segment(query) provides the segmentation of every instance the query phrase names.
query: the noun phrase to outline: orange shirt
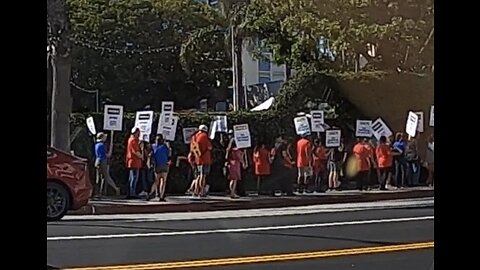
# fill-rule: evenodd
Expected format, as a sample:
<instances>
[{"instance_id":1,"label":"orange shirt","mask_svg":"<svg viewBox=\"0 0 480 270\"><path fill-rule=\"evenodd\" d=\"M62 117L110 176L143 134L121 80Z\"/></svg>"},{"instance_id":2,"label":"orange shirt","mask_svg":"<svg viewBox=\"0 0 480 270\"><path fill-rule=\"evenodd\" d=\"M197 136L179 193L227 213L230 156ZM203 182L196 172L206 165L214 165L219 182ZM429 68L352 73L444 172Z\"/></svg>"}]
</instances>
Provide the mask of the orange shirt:
<instances>
[{"instance_id":1,"label":"orange shirt","mask_svg":"<svg viewBox=\"0 0 480 270\"><path fill-rule=\"evenodd\" d=\"M353 147L353 152L357 161L357 167L358 171L368 171L370 168L368 159L371 153L368 148L364 145L360 143L358 143Z\"/></svg>"},{"instance_id":2,"label":"orange shirt","mask_svg":"<svg viewBox=\"0 0 480 270\"><path fill-rule=\"evenodd\" d=\"M315 151L314 160L324 161L327 160L327 149L323 146L319 146L315 148Z\"/></svg>"},{"instance_id":3,"label":"orange shirt","mask_svg":"<svg viewBox=\"0 0 480 270\"><path fill-rule=\"evenodd\" d=\"M325 169L326 162L327 158L326 148L323 146L319 146L314 149L313 162L313 167L315 172L317 173Z\"/></svg>"},{"instance_id":4,"label":"orange shirt","mask_svg":"<svg viewBox=\"0 0 480 270\"><path fill-rule=\"evenodd\" d=\"M393 162L393 158L391 149L388 145L384 144L379 144L376 149L376 155L379 168L384 168L391 167Z\"/></svg>"},{"instance_id":5,"label":"orange shirt","mask_svg":"<svg viewBox=\"0 0 480 270\"><path fill-rule=\"evenodd\" d=\"M298 168L310 166L311 164L311 144L309 140L305 138L301 138L297 143L297 166Z\"/></svg>"},{"instance_id":6,"label":"orange shirt","mask_svg":"<svg viewBox=\"0 0 480 270\"><path fill-rule=\"evenodd\" d=\"M126 158L127 168L137 169L142 168L142 160L138 156L133 153L137 152L141 152L140 151L139 139L134 137L132 134L128 140L127 145Z\"/></svg>"},{"instance_id":7,"label":"orange shirt","mask_svg":"<svg viewBox=\"0 0 480 270\"><path fill-rule=\"evenodd\" d=\"M261 176L270 174L270 151L269 151L265 148L262 147L257 149L257 151L255 151L253 155L253 159L255 170L255 175L261 175Z\"/></svg>"},{"instance_id":8,"label":"orange shirt","mask_svg":"<svg viewBox=\"0 0 480 270\"><path fill-rule=\"evenodd\" d=\"M204 132L198 132L192 136L191 145L191 147L196 148L199 150L197 151L192 151L195 155L195 164L198 165L211 165L212 163L212 159L211 152L213 148L209 138L208 139L208 135Z\"/></svg>"}]
</instances>

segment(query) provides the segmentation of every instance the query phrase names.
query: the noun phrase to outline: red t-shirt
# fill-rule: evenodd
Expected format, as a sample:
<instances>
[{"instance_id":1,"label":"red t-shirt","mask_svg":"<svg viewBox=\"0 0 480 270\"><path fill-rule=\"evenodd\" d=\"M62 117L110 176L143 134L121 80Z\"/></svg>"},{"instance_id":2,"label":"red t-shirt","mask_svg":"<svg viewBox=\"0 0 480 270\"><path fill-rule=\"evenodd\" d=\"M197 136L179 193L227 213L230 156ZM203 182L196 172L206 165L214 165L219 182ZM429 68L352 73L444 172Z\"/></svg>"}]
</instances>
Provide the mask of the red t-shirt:
<instances>
[{"instance_id":1,"label":"red t-shirt","mask_svg":"<svg viewBox=\"0 0 480 270\"><path fill-rule=\"evenodd\" d=\"M140 152L139 139L134 137L135 136L131 135L127 142L126 161L127 168L138 169L142 168L142 159L141 159L134 154L136 152Z\"/></svg>"},{"instance_id":2,"label":"red t-shirt","mask_svg":"<svg viewBox=\"0 0 480 270\"><path fill-rule=\"evenodd\" d=\"M262 147L263 148L259 148L254 152L253 159L255 170L255 175L269 175L270 173L270 153L267 149Z\"/></svg>"},{"instance_id":3,"label":"red t-shirt","mask_svg":"<svg viewBox=\"0 0 480 270\"><path fill-rule=\"evenodd\" d=\"M388 145L384 144L379 144L376 149L376 155L379 169L380 168L384 168L391 167L393 162L393 158L391 149Z\"/></svg>"},{"instance_id":4,"label":"red t-shirt","mask_svg":"<svg viewBox=\"0 0 480 270\"><path fill-rule=\"evenodd\" d=\"M323 146L319 146L314 149L313 162L314 171L317 173L321 171L325 170L327 157L326 152L326 148Z\"/></svg>"},{"instance_id":5,"label":"red t-shirt","mask_svg":"<svg viewBox=\"0 0 480 270\"><path fill-rule=\"evenodd\" d=\"M208 139L208 135L204 132L198 132L192 136L191 144L192 152L194 153L195 157L195 164L198 165L211 165L212 163L212 159L211 152L213 148L209 138Z\"/></svg>"},{"instance_id":6,"label":"red t-shirt","mask_svg":"<svg viewBox=\"0 0 480 270\"><path fill-rule=\"evenodd\" d=\"M360 143L358 143L353 147L353 152L357 161L357 167L358 171L368 171L370 168L368 159L371 155L371 151L364 145Z\"/></svg>"},{"instance_id":7,"label":"red t-shirt","mask_svg":"<svg viewBox=\"0 0 480 270\"><path fill-rule=\"evenodd\" d=\"M299 168L303 167L307 167L311 165L311 144L309 140L305 138L301 138L297 143L297 167Z\"/></svg>"}]
</instances>

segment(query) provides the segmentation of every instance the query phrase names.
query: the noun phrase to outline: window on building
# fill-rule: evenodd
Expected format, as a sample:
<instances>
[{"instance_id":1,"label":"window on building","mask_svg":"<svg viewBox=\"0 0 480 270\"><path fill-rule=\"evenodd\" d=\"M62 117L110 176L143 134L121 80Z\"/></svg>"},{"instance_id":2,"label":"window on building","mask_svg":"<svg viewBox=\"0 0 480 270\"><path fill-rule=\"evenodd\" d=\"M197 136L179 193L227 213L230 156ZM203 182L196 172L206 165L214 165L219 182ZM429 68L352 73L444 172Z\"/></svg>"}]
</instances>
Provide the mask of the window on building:
<instances>
[{"instance_id":1,"label":"window on building","mask_svg":"<svg viewBox=\"0 0 480 270\"><path fill-rule=\"evenodd\" d=\"M261 83L267 83L271 81L270 74L262 73L259 74L259 78L258 82Z\"/></svg>"},{"instance_id":2,"label":"window on building","mask_svg":"<svg viewBox=\"0 0 480 270\"><path fill-rule=\"evenodd\" d=\"M285 80L285 73L281 71L274 71L272 74L272 81L281 81Z\"/></svg>"},{"instance_id":3,"label":"window on building","mask_svg":"<svg viewBox=\"0 0 480 270\"><path fill-rule=\"evenodd\" d=\"M258 60L258 69L259 71L270 72L271 70L271 68L270 55L268 54L263 55L266 56Z\"/></svg>"}]
</instances>

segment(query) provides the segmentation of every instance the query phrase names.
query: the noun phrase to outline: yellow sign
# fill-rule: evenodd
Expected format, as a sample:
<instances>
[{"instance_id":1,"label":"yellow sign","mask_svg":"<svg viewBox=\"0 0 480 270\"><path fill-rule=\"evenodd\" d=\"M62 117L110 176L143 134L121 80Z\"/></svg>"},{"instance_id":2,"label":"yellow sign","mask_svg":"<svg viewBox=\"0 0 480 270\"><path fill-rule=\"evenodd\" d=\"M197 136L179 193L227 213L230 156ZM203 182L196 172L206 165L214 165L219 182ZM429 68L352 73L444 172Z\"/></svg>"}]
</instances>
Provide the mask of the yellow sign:
<instances>
[{"instance_id":1,"label":"yellow sign","mask_svg":"<svg viewBox=\"0 0 480 270\"><path fill-rule=\"evenodd\" d=\"M200 152L199 144L197 142L193 141L192 141L190 145L190 151L192 152L196 159L199 159L201 155L201 150Z\"/></svg>"}]
</instances>

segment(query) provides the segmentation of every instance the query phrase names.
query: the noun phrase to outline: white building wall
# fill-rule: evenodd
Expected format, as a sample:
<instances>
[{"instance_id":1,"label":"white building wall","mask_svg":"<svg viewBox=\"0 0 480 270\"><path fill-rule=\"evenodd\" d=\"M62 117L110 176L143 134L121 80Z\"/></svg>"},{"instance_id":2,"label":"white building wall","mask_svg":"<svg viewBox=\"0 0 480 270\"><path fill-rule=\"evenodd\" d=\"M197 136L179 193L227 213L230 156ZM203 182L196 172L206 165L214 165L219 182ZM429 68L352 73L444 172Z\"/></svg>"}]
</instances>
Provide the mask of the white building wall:
<instances>
[{"instance_id":1,"label":"white building wall","mask_svg":"<svg viewBox=\"0 0 480 270\"><path fill-rule=\"evenodd\" d=\"M285 81L285 65L277 65L270 62L265 61L261 60L256 60L253 56L253 54L249 52L246 45L244 43L242 52L243 76L243 83L247 86L260 83L272 81L276 81L280 80ZM267 53L266 55L268 56L271 54Z\"/></svg>"}]
</instances>

